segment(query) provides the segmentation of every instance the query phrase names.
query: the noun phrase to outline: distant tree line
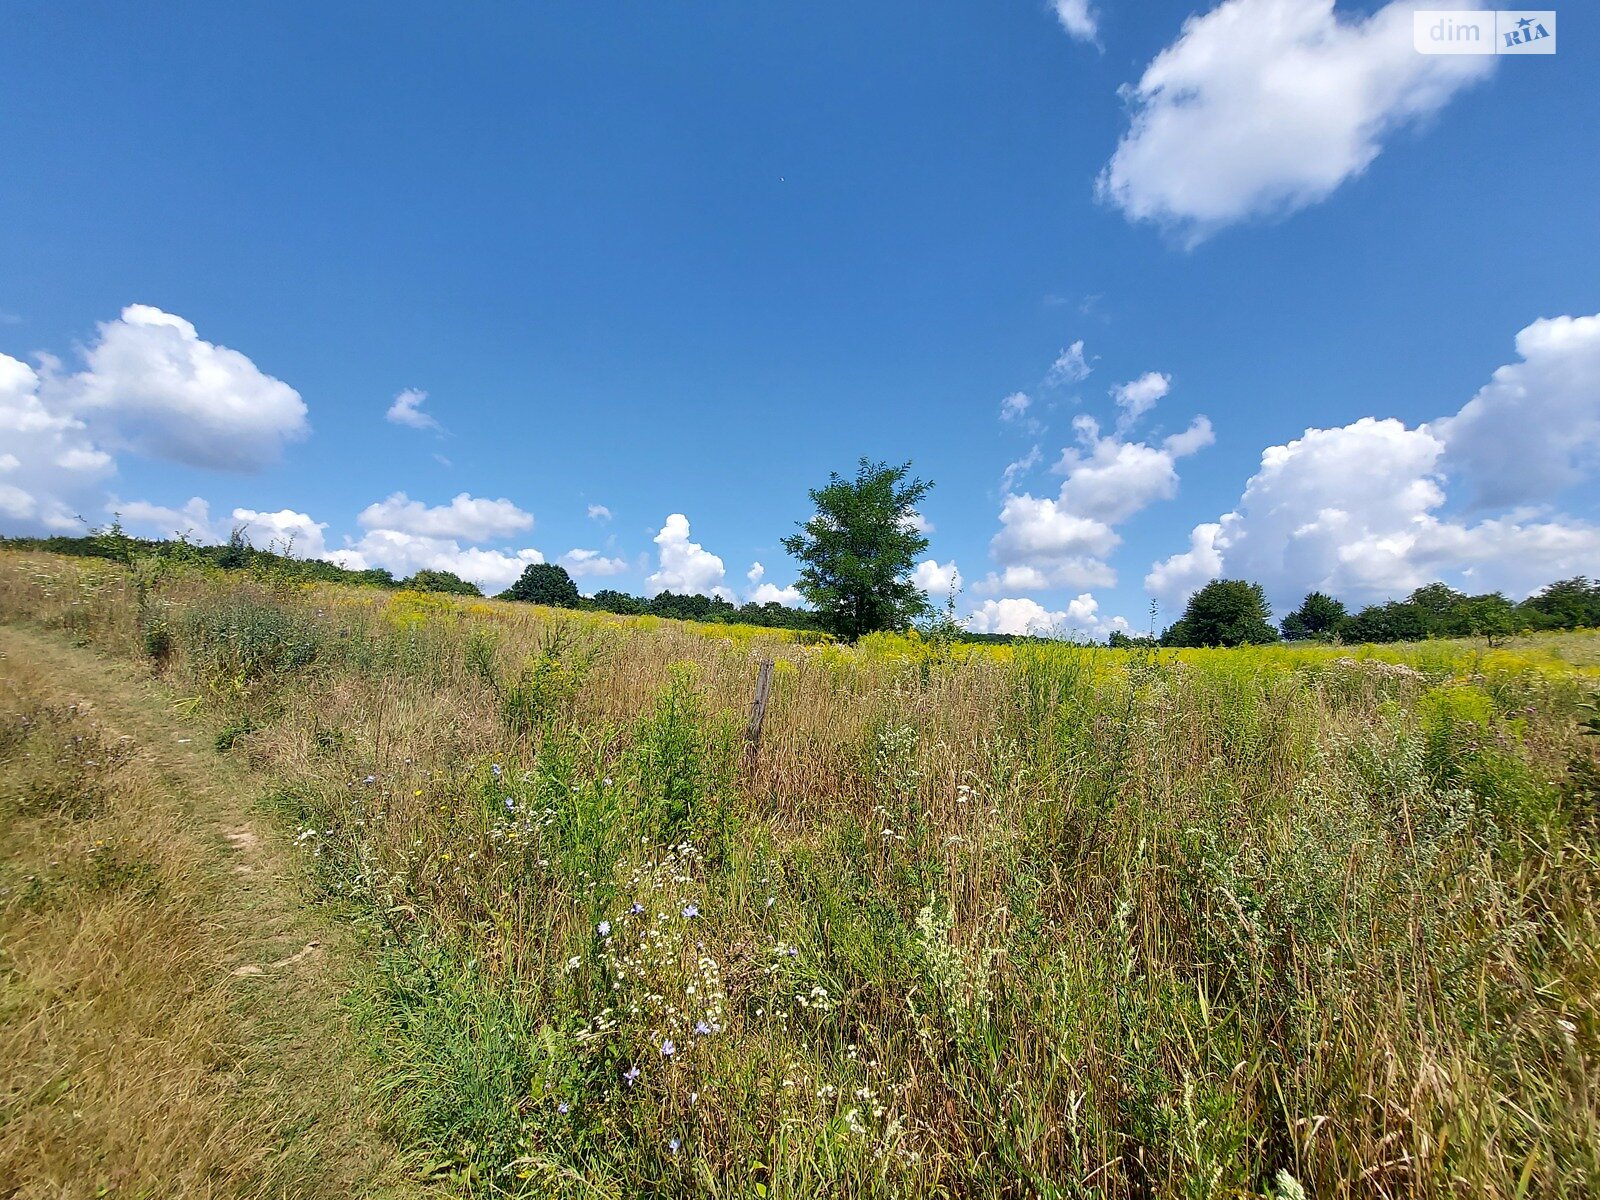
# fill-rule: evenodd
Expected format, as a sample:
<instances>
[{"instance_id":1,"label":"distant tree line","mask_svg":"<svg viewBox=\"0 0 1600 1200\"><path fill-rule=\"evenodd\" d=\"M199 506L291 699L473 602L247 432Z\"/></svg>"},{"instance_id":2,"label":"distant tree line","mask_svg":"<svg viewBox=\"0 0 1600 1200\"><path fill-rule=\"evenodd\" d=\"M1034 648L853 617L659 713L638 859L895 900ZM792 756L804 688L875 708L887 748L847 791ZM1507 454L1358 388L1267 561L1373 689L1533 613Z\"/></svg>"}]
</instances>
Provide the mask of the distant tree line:
<instances>
[{"instance_id":1,"label":"distant tree line","mask_svg":"<svg viewBox=\"0 0 1600 1200\"><path fill-rule=\"evenodd\" d=\"M323 560L297 558L288 553L253 547L242 529L235 529L227 542L215 545L194 543L183 539L149 539L129 536L115 522L108 529L78 537L0 537L0 547L127 562L135 555L172 559L229 570L270 569L277 577L309 582L329 582L390 589L417 586L423 590L447 590L422 588L411 580L399 580L387 569L350 570ZM481 595L474 586L451 575L457 584ZM419 576L429 575L448 576L449 572L418 572Z\"/></svg>"},{"instance_id":2,"label":"distant tree line","mask_svg":"<svg viewBox=\"0 0 1600 1200\"><path fill-rule=\"evenodd\" d=\"M1192 595L1182 616L1161 634L1160 645L1178 647L1229 646L1270 643L1277 640L1370 643L1423 640L1444 637L1486 637L1490 642L1522 632L1600 627L1600 583L1581 576L1552 583L1518 604L1499 592L1471 595L1437 582L1417 589L1405 599L1369 605L1352 614L1341 601L1315 590L1275 628L1264 591L1259 584L1238 580L1215 580ZM1137 639L1113 632L1111 645L1153 644L1154 639Z\"/></svg>"},{"instance_id":3,"label":"distant tree line","mask_svg":"<svg viewBox=\"0 0 1600 1200\"><path fill-rule=\"evenodd\" d=\"M578 610L602 611L623 615L651 615L659 617L715 623L743 624L801 630L821 630L825 627L817 613L772 602L736 605L722 597L664 591L648 599L611 589L599 590L593 597L583 597L567 571L558 564L542 563L529 565L518 580L496 598Z\"/></svg>"}]
</instances>

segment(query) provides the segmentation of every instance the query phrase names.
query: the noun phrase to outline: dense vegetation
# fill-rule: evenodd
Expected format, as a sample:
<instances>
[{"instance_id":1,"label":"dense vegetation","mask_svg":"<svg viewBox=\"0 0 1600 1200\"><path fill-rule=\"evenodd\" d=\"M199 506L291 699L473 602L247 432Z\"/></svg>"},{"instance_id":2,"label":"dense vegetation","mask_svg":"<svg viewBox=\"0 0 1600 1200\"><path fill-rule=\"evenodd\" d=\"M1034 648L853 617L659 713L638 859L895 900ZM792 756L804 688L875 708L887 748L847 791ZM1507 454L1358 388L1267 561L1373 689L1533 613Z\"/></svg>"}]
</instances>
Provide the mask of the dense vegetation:
<instances>
[{"instance_id":1,"label":"dense vegetation","mask_svg":"<svg viewBox=\"0 0 1600 1200\"><path fill-rule=\"evenodd\" d=\"M533 564L526 568L519 580L496 598L568 609L605 612L630 616L646 615L707 623L728 623L819 632L825 626L817 614L806 610L790 608L774 602L737 605L722 597L661 591L649 599L606 588L587 598L582 596L567 571L558 564Z\"/></svg>"},{"instance_id":2,"label":"dense vegetation","mask_svg":"<svg viewBox=\"0 0 1600 1200\"><path fill-rule=\"evenodd\" d=\"M1516 605L1499 592L1471 596L1437 582L1414 590L1405 600L1369 605L1352 616L1341 602L1317 590L1307 595L1298 609L1284 618L1281 629L1284 639L1373 644L1441 638L1483 637L1492 642L1518 633L1600 627L1600 583L1581 576L1552 583ZM1219 580L1206 584L1189 599L1184 615L1163 633L1159 644L1175 647L1233 646L1276 641L1280 632L1272 626L1270 606L1260 585L1236 580ZM1112 644L1132 645L1134 639L1114 636Z\"/></svg>"},{"instance_id":3,"label":"dense vegetation","mask_svg":"<svg viewBox=\"0 0 1600 1200\"><path fill-rule=\"evenodd\" d=\"M140 659L216 726L222 751L257 774L303 858L309 892L366 932L368 968L355 1003L386 1076L395 1138L428 1153L471 1196L1588 1196L1600 1181L1600 740L1593 736L1596 641L1567 633L1490 649L1482 641L1350 650L1312 643L1204 650L965 645L911 634L870 633L853 646L799 643L789 634L174 568L0 555L0 618L58 629L104 653ZM740 744L757 657L778 661L761 745Z\"/></svg>"}]
</instances>

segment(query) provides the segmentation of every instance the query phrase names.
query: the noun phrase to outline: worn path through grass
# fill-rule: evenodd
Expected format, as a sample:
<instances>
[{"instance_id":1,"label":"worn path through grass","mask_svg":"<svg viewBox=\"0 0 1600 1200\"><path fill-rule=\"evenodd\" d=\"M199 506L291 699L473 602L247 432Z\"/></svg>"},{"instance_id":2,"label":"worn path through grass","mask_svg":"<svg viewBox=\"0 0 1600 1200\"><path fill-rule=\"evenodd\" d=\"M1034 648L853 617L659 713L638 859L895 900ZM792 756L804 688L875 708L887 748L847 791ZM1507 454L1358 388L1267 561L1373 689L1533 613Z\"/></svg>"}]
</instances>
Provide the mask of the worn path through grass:
<instances>
[{"instance_id":1,"label":"worn path through grass","mask_svg":"<svg viewBox=\"0 0 1600 1200\"><path fill-rule=\"evenodd\" d=\"M341 1004L355 957L350 935L299 899L292 849L254 808L258 783L213 750L209 733L174 712L173 698L136 666L108 661L52 635L11 625L0 630L0 932L0 1196L256 1197L399 1196L419 1194L404 1159L378 1129L380 1103Z\"/></svg>"}]
</instances>

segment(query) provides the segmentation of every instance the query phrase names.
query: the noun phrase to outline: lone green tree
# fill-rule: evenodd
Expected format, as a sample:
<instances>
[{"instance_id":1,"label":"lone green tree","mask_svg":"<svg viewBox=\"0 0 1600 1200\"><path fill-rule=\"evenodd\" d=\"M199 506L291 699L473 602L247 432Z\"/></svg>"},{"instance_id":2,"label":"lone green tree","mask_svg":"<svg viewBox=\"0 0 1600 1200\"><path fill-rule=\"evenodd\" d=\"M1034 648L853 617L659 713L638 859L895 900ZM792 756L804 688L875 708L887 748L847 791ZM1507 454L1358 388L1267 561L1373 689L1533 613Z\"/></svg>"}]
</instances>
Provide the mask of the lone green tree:
<instances>
[{"instance_id":1,"label":"lone green tree","mask_svg":"<svg viewBox=\"0 0 1600 1200\"><path fill-rule=\"evenodd\" d=\"M576 585L566 570L558 564L540 563L528 565L518 580L497 598L558 607L575 608L581 604L581 598Z\"/></svg>"},{"instance_id":2,"label":"lone green tree","mask_svg":"<svg viewBox=\"0 0 1600 1200\"><path fill-rule=\"evenodd\" d=\"M1240 580L1215 580L1205 585L1191 597L1182 617L1162 635L1162 645L1182 647L1209 647L1272 643L1279 637L1272 624L1270 608L1261 585Z\"/></svg>"},{"instance_id":3,"label":"lone green tree","mask_svg":"<svg viewBox=\"0 0 1600 1200\"><path fill-rule=\"evenodd\" d=\"M917 556L925 552L930 544L917 525L915 509L933 485L910 476L911 462L895 466L862 458L853 481L831 472L828 485L809 491L817 512L782 542L784 549L803 565L796 586L829 631L850 642L874 631L903 629L930 610L928 597L911 579Z\"/></svg>"},{"instance_id":4,"label":"lone green tree","mask_svg":"<svg viewBox=\"0 0 1600 1200\"><path fill-rule=\"evenodd\" d=\"M1350 616L1342 602L1319 591L1313 591L1307 595L1298 609L1285 617L1282 623L1282 635L1289 640L1333 640Z\"/></svg>"}]
</instances>

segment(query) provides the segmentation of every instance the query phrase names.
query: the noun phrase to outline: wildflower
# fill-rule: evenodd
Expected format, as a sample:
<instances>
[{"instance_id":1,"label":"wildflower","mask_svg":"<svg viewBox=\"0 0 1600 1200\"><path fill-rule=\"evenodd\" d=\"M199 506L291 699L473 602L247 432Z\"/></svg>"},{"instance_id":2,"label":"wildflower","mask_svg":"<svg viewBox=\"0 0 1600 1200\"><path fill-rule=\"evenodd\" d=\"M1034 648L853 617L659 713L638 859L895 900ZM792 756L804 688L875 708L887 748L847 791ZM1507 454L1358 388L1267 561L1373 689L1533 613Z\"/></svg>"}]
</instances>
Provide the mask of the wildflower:
<instances>
[{"instance_id":1,"label":"wildflower","mask_svg":"<svg viewBox=\"0 0 1600 1200\"><path fill-rule=\"evenodd\" d=\"M694 1028L694 1032L700 1036L708 1036L713 1032L711 1027L703 1018L698 1020Z\"/></svg>"},{"instance_id":2,"label":"wildflower","mask_svg":"<svg viewBox=\"0 0 1600 1200\"><path fill-rule=\"evenodd\" d=\"M598 934L602 937L609 937L611 930L611 923L603 920L597 924L596 928Z\"/></svg>"},{"instance_id":3,"label":"wildflower","mask_svg":"<svg viewBox=\"0 0 1600 1200\"><path fill-rule=\"evenodd\" d=\"M603 786L608 787L612 786L612 779L609 775L603 778Z\"/></svg>"},{"instance_id":4,"label":"wildflower","mask_svg":"<svg viewBox=\"0 0 1600 1200\"><path fill-rule=\"evenodd\" d=\"M491 772L494 778L499 779L502 775L502 768L500 764L496 763L491 765Z\"/></svg>"},{"instance_id":5,"label":"wildflower","mask_svg":"<svg viewBox=\"0 0 1600 1200\"><path fill-rule=\"evenodd\" d=\"M634 902L628 910L630 915L639 915L644 913L645 909L640 903Z\"/></svg>"},{"instance_id":6,"label":"wildflower","mask_svg":"<svg viewBox=\"0 0 1600 1200\"><path fill-rule=\"evenodd\" d=\"M581 964L581 956L572 956L567 963L567 971L576 971Z\"/></svg>"},{"instance_id":7,"label":"wildflower","mask_svg":"<svg viewBox=\"0 0 1600 1200\"><path fill-rule=\"evenodd\" d=\"M691 919L696 917L700 914L697 905L690 903L682 908L682 916L687 919Z\"/></svg>"},{"instance_id":8,"label":"wildflower","mask_svg":"<svg viewBox=\"0 0 1600 1200\"><path fill-rule=\"evenodd\" d=\"M622 1074L624 1080L630 1088L635 1086L636 1082L640 1075L640 1069L634 1065Z\"/></svg>"},{"instance_id":9,"label":"wildflower","mask_svg":"<svg viewBox=\"0 0 1600 1200\"><path fill-rule=\"evenodd\" d=\"M672 1153L676 1155L679 1151L681 1146L681 1141L676 1137L674 1137L669 1140L669 1148Z\"/></svg>"},{"instance_id":10,"label":"wildflower","mask_svg":"<svg viewBox=\"0 0 1600 1200\"><path fill-rule=\"evenodd\" d=\"M569 1112L569 1105L563 1101L558 1103L557 1108L558 1113L565 1115Z\"/></svg>"},{"instance_id":11,"label":"wildflower","mask_svg":"<svg viewBox=\"0 0 1600 1200\"><path fill-rule=\"evenodd\" d=\"M674 1054L676 1049L674 1041L669 1038L663 1041L661 1045L660 1051L663 1057L670 1057Z\"/></svg>"}]
</instances>

